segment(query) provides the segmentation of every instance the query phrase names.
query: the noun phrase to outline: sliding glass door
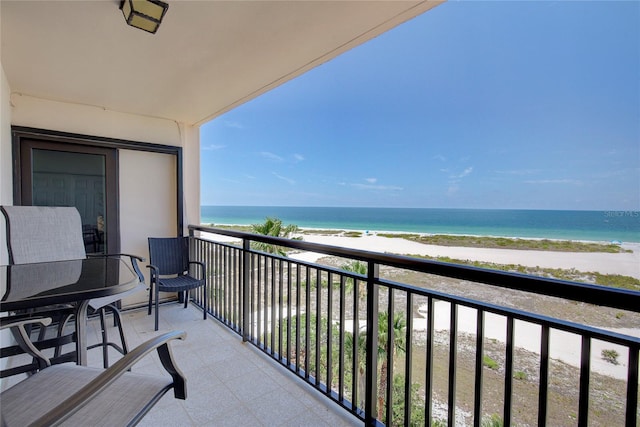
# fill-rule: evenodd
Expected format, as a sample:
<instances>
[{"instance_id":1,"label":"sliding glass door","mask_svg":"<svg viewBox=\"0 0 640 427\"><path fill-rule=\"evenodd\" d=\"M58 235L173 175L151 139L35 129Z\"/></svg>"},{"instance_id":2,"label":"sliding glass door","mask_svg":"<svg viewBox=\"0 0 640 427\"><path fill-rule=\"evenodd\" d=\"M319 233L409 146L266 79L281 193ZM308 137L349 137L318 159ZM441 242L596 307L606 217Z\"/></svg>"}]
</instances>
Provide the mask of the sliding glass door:
<instances>
[{"instance_id":1,"label":"sliding glass door","mask_svg":"<svg viewBox=\"0 0 640 427\"><path fill-rule=\"evenodd\" d=\"M21 204L39 206L76 206L82 219L84 240L87 253L117 253L119 249L117 206L117 153L116 149L59 143L31 139L21 141Z\"/></svg>"}]
</instances>

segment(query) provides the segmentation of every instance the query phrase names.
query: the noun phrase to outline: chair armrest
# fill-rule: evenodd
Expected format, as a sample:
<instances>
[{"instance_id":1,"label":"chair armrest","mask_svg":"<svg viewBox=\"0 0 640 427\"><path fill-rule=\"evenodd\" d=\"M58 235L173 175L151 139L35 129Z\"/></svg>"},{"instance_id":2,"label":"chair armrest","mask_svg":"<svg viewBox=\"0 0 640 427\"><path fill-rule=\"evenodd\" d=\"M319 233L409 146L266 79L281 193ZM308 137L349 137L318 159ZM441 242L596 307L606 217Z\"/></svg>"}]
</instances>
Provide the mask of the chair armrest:
<instances>
[{"instance_id":1,"label":"chair armrest","mask_svg":"<svg viewBox=\"0 0 640 427\"><path fill-rule=\"evenodd\" d=\"M203 262L195 261L188 261L189 265L196 264L194 265L199 265L201 269L202 277L203 279L206 278L206 266Z\"/></svg>"},{"instance_id":2,"label":"chair armrest","mask_svg":"<svg viewBox=\"0 0 640 427\"><path fill-rule=\"evenodd\" d=\"M153 265L149 265L145 266L150 270L150 278L152 282L157 280L157 279L159 276L159 269L157 266Z\"/></svg>"},{"instance_id":3,"label":"chair armrest","mask_svg":"<svg viewBox=\"0 0 640 427\"><path fill-rule=\"evenodd\" d=\"M136 363L152 351L156 349L163 366L171 376L174 382L174 393L176 398L186 399L186 379L175 363L168 342L175 339L185 339L187 333L183 331L173 331L151 339L138 346L103 372L81 389L35 422L31 426L46 426L57 425L63 422L93 399L127 371Z\"/></svg>"},{"instance_id":4,"label":"chair armrest","mask_svg":"<svg viewBox=\"0 0 640 427\"><path fill-rule=\"evenodd\" d=\"M49 358L47 357L39 350L35 346L31 341L24 325L35 324L39 323L43 326L51 325L52 319L47 317L35 317L33 318L28 318L18 319L6 318L0 319L0 329L11 328L13 335L21 349L38 360L38 368L43 369L51 365Z\"/></svg>"}]
</instances>

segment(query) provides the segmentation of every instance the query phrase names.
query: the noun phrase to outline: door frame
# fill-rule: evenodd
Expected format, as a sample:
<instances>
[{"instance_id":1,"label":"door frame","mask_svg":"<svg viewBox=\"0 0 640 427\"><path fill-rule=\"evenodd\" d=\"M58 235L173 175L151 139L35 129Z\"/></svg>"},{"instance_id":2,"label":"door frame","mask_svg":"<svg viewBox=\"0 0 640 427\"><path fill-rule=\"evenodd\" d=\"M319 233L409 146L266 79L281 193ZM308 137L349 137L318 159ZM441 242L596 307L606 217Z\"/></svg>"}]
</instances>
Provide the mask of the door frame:
<instances>
[{"instance_id":1,"label":"door frame","mask_svg":"<svg viewBox=\"0 0 640 427\"><path fill-rule=\"evenodd\" d=\"M113 203L108 203L107 212L108 217L114 218L116 222L111 224L115 231L111 233L116 240L110 243L115 246L109 246L109 252L120 252L119 192L118 151L126 149L172 155L176 157L176 216L177 220L176 229L177 236L182 236L184 227L183 188L183 170L182 147L151 143L94 136L17 126L12 126L13 186L14 205L23 205L23 186L29 185L31 189L31 179L29 175L28 181L22 182L23 174L30 172L31 167L23 167L23 163L30 157L29 151L37 142L37 149L45 149L49 148L64 151L96 154L96 150L103 154L105 149L115 151L115 165L107 164L107 168L113 167L115 171L115 179L112 183L107 179L106 187L107 199L114 196Z\"/></svg>"}]
</instances>

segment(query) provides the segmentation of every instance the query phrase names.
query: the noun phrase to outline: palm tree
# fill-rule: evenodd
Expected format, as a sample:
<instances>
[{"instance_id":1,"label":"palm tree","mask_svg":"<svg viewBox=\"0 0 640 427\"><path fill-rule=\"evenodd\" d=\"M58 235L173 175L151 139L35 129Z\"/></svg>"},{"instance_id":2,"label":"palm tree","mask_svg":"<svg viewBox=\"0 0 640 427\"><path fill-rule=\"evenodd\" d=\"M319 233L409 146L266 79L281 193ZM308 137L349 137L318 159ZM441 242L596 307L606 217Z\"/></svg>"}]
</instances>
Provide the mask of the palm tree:
<instances>
[{"instance_id":1,"label":"palm tree","mask_svg":"<svg viewBox=\"0 0 640 427\"><path fill-rule=\"evenodd\" d=\"M367 275L367 264L358 260L354 260L346 264L342 265L341 269L363 275ZM366 296L366 283L360 279L358 287L358 299L363 300ZM354 284L354 279L348 277L345 283L346 289L350 294L353 290Z\"/></svg>"},{"instance_id":2,"label":"palm tree","mask_svg":"<svg viewBox=\"0 0 640 427\"><path fill-rule=\"evenodd\" d=\"M403 312L394 313L392 324L393 332L393 340L391 352L391 358L387 357L388 323L388 312L380 312L378 318L378 357L380 368L380 372L378 386L378 419L382 421L384 414L383 406L385 399L387 383L388 360L391 359L394 366L397 353L405 351L406 323ZM390 424L391 420L387 420L386 424ZM388 400L386 404L392 404Z\"/></svg>"},{"instance_id":3,"label":"palm tree","mask_svg":"<svg viewBox=\"0 0 640 427\"><path fill-rule=\"evenodd\" d=\"M253 224L251 227L253 233L268 236L287 238L291 238L292 233L296 233L298 229L297 225L291 224L284 227L280 219L271 217L267 217L263 224ZM286 256L285 252L281 247L261 242L253 242L252 245L254 249L269 253L275 253L279 255Z\"/></svg>"},{"instance_id":4,"label":"palm tree","mask_svg":"<svg viewBox=\"0 0 640 427\"><path fill-rule=\"evenodd\" d=\"M386 392L386 379L388 367L387 362L388 316L388 312L380 312L378 315L378 337L377 354L379 370L378 393L378 413L377 418L382 421L384 414L383 408ZM358 357L358 380L359 388L364 389L364 384L366 369L366 330L362 329L357 332L357 344L355 343L354 334L347 332L345 334L345 353L353 358L354 350L354 345L357 345ZM395 313L392 324L394 336L391 358L393 364L398 353L405 351L406 322L403 313ZM361 408L364 404L364 397L361 393L358 404Z\"/></svg>"}]
</instances>

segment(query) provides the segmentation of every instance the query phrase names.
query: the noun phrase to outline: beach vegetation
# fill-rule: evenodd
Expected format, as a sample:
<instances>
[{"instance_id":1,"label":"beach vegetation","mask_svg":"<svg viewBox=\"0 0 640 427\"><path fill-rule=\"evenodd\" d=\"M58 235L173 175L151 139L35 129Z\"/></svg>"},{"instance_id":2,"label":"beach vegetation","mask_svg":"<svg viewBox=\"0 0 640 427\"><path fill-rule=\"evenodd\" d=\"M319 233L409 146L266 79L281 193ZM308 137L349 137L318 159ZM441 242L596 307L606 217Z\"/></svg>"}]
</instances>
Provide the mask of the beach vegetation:
<instances>
[{"instance_id":1,"label":"beach vegetation","mask_svg":"<svg viewBox=\"0 0 640 427\"><path fill-rule=\"evenodd\" d=\"M520 273L528 275L552 278L560 280L581 282L611 287L640 291L640 280L634 277L615 274L604 274L596 272L584 272L573 269L569 269L534 267L525 266L514 264L501 264L479 261L463 260L446 257L433 257L413 254L408 256L417 258L428 259L448 263L473 266L479 268Z\"/></svg>"},{"instance_id":2,"label":"beach vegetation","mask_svg":"<svg viewBox=\"0 0 640 427\"><path fill-rule=\"evenodd\" d=\"M618 365L619 364L618 360L619 354L615 349L604 349L601 351L601 355L602 359L614 365Z\"/></svg>"},{"instance_id":3,"label":"beach vegetation","mask_svg":"<svg viewBox=\"0 0 640 427\"><path fill-rule=\"evenodd\" d=\"M464 247L491 248L525 250L553 251L566 252L601 252L610 253L633 252L615 244L607 244L603 243L542 239L527 239L480 236L452 235L432 235L397 233L377 233L378 236L390 238L401 238L424 244L441 246Z\"/></svg>"},{"instance_id":4,"label":"beach vegetation","mask_svg":"<svg viewBox=\"0 0 640 427\"><path fill-rule=\"evenodd\" d=\"M514 378L517 380L525 381L528 377L526 373L527 372L520 371L516 371L514 374Z\"/></svg>"},{"instance_id":5,"label":"beach vegetation","mask_svg":"<svg viewBox=\"0 0 640 427\"><path fill-rule=\"evenodd\" d=\"M502 418L497 414L491 414L493 415L483 417L482 421L481 422L481 427L502 427L504 426L504 422Z\"/></svg>"},{"instance_id":6,"label":"beach vegetation","mask_svg":"<svg viewBox=\"0 0 640 427\"><path fill-rule=\"evenodd\" d=\"M483 364L488 368L493 370L497 370L499 365L498 366L498 362L493 359L489 356L487 355L483 355Z\"/></svg>"},{"instance_id":7,"label":"beach vegetation","mask_svg":"<svg viewBox=\"0 0 640 427\"><path fill-rule=\"evenodd\" d=\"M366 276L367 272L367 264L361 261L353 260L343 265L340 267L344 270ZM352 293L354 289L355 282L358 281L358 299L363 300L366 296L366 283L362 280L355 280L349 277L350 278L346 278L345 285L347 292Z\"/></svg>"},{"instance_id":8,"label":"beach vegetation","mask_svg":"<svg viewBox=\"0 0 640 427\"><path fill-rule=\"evenodd\" d=\"M343 234L343 236L348 237L352 237L356 238L358 237L362 237L362 232L356 231L345 231Z\"/></svg>"},{"instance_id":9,"label":"beach vegetation","mask_svg":"<svg viewBox=\"0 0 640 427\"><path fill-rule=\"evenodd\" d=\"M284 225L280 219L272 217L267 217L264 223L258 224L253 224L251 227L251 233L268 236L284 238L292 238L292 235L298 231L297 225ZM286 256L286 252L284 248L276 245L269 244L262 242L252 242L251 244L253 249L273 254L277 254L282 256ZM301 239L299 236L293 239Z\"/></svg>"}]
</instances>

